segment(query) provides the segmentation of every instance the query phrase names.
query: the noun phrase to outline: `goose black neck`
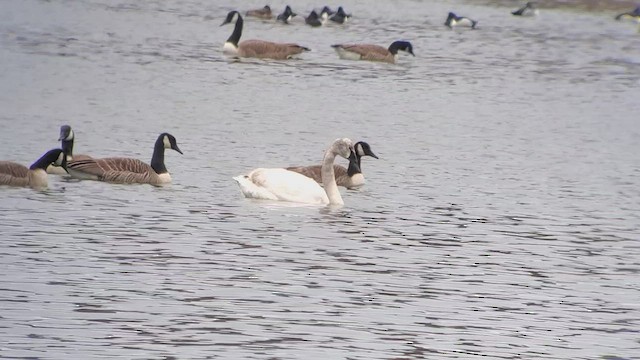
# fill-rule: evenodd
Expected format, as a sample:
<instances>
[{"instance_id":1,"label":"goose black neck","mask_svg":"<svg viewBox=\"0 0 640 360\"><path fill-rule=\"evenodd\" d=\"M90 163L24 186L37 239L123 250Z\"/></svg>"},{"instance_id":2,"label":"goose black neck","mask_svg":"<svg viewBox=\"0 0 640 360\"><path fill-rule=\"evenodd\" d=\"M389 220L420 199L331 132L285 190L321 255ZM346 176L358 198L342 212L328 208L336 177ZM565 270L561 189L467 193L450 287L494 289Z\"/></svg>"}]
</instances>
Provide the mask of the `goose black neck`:
<instances>
[{"instance_id":1,"label":"goose black neck","mask_svg":"<svg viewBox=\"0 0 640 360\"><path fill-rule=\"evenodd\" d=\"M349 177L353 176L361 172L360 163L361 165L361 156L356 153L356 161L350 161L348 166L347 173Z\"/></svg>"},{"instance_id":2,"label":"goose black neck","mask_svg":"<svg viewBox=\"0 0 640 360\"><path fill-rule=\"evenodd\" d=\"M237 20L235 24L234 30L231 35L227 40L227 42L229 42L233 44L233 45L237 47L241 37L243 28L243 20L242 16L238 13L237 14Z\"/></svg>"},{"instance_id":3,"label":"goose black neck","mask_svg":"<svg viewBox=\"0 0 640 360\"><path fill-rule=\"evenodd\" d=\"M72 157L73 155L74 140L72 139L70 140L62 140L61 148L64 153L65 153L67 157Z\"/></svg>"},{"instance_id":4,"label":"goose black neck","mask_svg":"<svg viewBox=\"0 0 640 360\"><path fill-rule=\"evenodd\" d=\"M41 169L46 170L49 165L57 161L60 154L62 150L56 149L49 151L42 156L31 165L29 169L32 170Z\"/></svg>"},{"instance_id":5,"label":"goose black neck","mask_svg":"<svg viewBox=\"0 0 640 360\"><path fill-rule=\"evenodd\" d=\"M166 168L164 161L165 150L164 143L164 136L160 136L155 143L154 149L151 161L151 166L157 174L167 173L168 171Z\"/></svg>"},{"instance_id":6,"label":"goose black neck","mask_svg":"<svg viewBox=\"0 0 640 360\"><path fill-rule=\"evenodd\" d=\"M394 42L389 46L388 50L392 55L396 55L398 52L400 45L398 43Z\"/></svg>"}]
</instances>

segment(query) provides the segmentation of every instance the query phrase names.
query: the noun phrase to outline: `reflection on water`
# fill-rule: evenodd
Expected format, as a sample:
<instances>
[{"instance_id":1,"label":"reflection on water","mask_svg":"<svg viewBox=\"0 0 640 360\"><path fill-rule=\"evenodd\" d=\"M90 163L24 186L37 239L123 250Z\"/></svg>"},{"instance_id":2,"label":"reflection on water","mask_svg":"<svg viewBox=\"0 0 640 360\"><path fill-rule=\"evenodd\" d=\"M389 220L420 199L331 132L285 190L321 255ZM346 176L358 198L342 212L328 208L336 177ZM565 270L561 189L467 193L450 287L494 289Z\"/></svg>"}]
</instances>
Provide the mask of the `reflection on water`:
<instances>
[{"instance_id":1,"label":"reflection on water","mask_svg":"<svg viewBox=\"0 0 640 360\"><path fill-rule=\"evenodd\" d=\"M115 185L50 177L49 191L0 188L0 259L5 267L0 279L0 358L67 358L394 359L483 357L513 359L632 359L638 353L640 193L639 127L635 110L640 79L640 39L633 24L613 21L612 16L544 9L538 18L518 19L509 15L513 4L482 6L476 3L411 1L343 4L354 16L352 24L312 29L297 21L289 27L247 19L243 37L301 43L313 49L297 62L231 61L221 56L221 46L231 30L217 26L229 9L248 7L241 3L54 1L25 1L8 4L0 14L2 158L29 164L57 141L59 125L72 124L76 134L75 152L99 156L131 156L149 161L153 139L164 130L175 135L185 156L165 158L174 183L165 187ZM380 159L363 163L367 184L358 191L342 191L346 207L330 208L245 200L231 177L255 168L319 163L330 140L344 136L368 142ZM398 66L338 60L330 44L368 42L384 45L398 39L411 40L417 57L402 58ZM450 9L480 20L477 31L452 31L441 25ZM318 4L303 2L293 7L300 14Z\"/></svg>"}]
</instances>

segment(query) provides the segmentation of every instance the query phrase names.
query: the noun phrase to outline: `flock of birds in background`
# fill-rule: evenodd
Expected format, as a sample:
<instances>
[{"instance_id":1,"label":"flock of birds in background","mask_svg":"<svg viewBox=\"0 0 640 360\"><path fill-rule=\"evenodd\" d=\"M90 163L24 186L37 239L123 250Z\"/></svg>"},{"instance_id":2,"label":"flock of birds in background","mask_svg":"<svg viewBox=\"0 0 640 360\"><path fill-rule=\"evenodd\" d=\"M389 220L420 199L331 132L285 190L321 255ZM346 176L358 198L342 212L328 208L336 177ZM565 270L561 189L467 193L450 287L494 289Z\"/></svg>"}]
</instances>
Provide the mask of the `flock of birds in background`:
<instances>
[{"instance_id":1,"label":"flock of birds in background","mask_svg":"<svg viewBox=\"0 0 640 360\"><path fill-rule=\"evenodd\" d=\"M317 204L343 205L338 186L355 189L364 185L365 181L361 169L361 157L366 156L378 158L367 143L362 141L354 143L349 139L341 138L334 141L326 152L320 165L310 166L294 166L286 168L258 168L244 175L234 177L245 197L250 198ZM63 125L60 130L61 148L48 151L29 167L10 161L0 161L0 185L27 187L38 189L47 188L47 173L69 176L76 179L102 181L111 183L164 185L172 181L164 162L165 149L172 149L182 154L173 135L166 133L160 134L155 143L150 165L135 158L114 157L106 158L94 158L90 156L73 154L75 134L69 125ZM247 57L283 60L292 58L309 49L296 44L271 42L258 40L239 41L242 33L243 19L238 11L230 11L222 25L235 22L233 33L224 44L223 53L235 57ZM415 56L410 41L397 40L387 48L371 44L341 44L332 45L341 59L374 61L395 63L399 53L404 52ZM326 6L319 11L313 10L305 19L305 23L314 27L321 26L327 21L345 25L351 17L341 6L335 12ZM445 22L448 27L465 27L476 29L477 21L450 12ZM511 12L515 16L535 16L539 12L534 2L527 2L524 6ZM244 15L265 20L274 19L269 5L259 9L247 11ZM632 11L616 15L615 20L632 20L640 23L640 5ZM282 13L276 16L276 21L289 24L296 15L288 4ZM349 160L348 168L333 164L337 155Z\"/></svg>"},{"instance_id":2,"label":"flock of birds in background","mask_svg":"<svg viewBox=\"0 0 640 360\"><path fill-rule=\"evenodd\" d=\"M301 54L311 50L307 47L292 43L279 43L261 40L247 40L240 42L244 23L243 16L236 10L229 12L222 25L235 23L234 30L223 46L223 54L238 58L256 58L282 60L297 58ZM382 46L373 44L337 44L332 46L341 59L374 61L390 63L396 63L400 53L405 53L415 56L412 45L409 41L399 40L394 42L386 48ZM304 18L306 24L313 27L319 27L328 22L338 24L345 24L351 19L352 15L347 13L341 5L335 13L327 5L320 10L313 9L308 16ZM466 27L474 30L479 21L449 12L444 25L450 28L459 27ZM270 5L266 5L262 8L246 11L245 16L269 21L275 18ZM510 13L515 16L529 17L538 15L539 11L535 2L528 2L520 8ZM293 18L298 15L287 4L283 12L275 16L276 21L286 24L290 24ZM617 20L630 18L640 22L640 6L633 11L620 14L616 16Z\"/></svg>"}]
</instances>

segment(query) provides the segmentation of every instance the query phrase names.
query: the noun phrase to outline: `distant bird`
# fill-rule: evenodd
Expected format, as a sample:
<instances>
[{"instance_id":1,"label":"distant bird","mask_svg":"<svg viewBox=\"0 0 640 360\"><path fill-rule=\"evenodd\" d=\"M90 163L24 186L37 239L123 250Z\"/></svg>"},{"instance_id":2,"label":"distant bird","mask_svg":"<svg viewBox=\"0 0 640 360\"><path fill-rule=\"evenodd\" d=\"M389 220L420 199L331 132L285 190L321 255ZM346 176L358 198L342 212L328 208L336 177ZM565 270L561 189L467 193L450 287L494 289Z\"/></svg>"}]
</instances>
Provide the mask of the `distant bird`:
<instances>
[{"instance_id":1,"label":"distant bird","mask_svg":"<svg viewBox=\"0 0 640 360\"><path fill-rule=\"evenodd\" d=\"M269 5L266 5L262 8L258 9L250 10L246 12L246 16L251 17L256 17L261 19L265 19L267 20L273 18L272 11Z\"/></svg>"},{"instance_id":2,"label":"distant bird","mask_svg":"<svg viewBox=\"0 0 640 360\"><path fill-rule=\"evenodd\" d=\"M387 48L378 45L366 44L342 44L332 45L338 55L341 59L375 61L390 63L395 63L400 52L405 52L414 56L412 44L407 41L395 41Z\"/></svg>"},{"instance_id":3,"label":"distant bird","mask_svg":"<svg viewBox=\"0 0 640 360\"><path fill-rule=\"evenodd\" d=\"M285 24L289 24L289 21L294 17L298 15L292 11L291 6L287 5L282 13L278 15L276 20Z\"/></svg>"},{"instance_id":4,"label":"distant bird","mask_svg":"<svg viewBox=\"0 0 640 360\"><path fill-rule=\"evenodd\" d=\"M519 16L527 17L536 16L538 15L538 10L534 2L527 2L524 6L517 10L512 11L512 15Z\"/></svg>"},{"instance_id":5,"label":"distant bird","mask_svg":"<svg viewBox=\"0 0 640 360\"><path fill-rule=\"evenodd\" d=\"M75 178L87 180L94 180L114 183L131 184L140 184L163 185L171 182L171 177L164 163L165 149L172 149L182 154L177 144L175 137L167 133L160 134L155 143L150 165L143 162L137 159L131 158L114 157L110 158L94 158L83 160L77 160L68 164L66 168L70 175Z\"/></svg>"},{"instance_id":6,"label":"distant bird","mask_svg":"<svg viewBox=\"0 0 640 360\"><path fill-rule=\"evenodd\" d=\"M456 27L469 27L473 29L475 29L475 27L477 23L477 21L471 19L466 17L462 17L458 16L452 12L449 12L447 19L445 23L446 26L451 28Z\"/></svg>"},{"instance_id":7,"label":"distant bird","mask_svg":"<svg viewBox=\"0 0 640 360\"><path fill-rule=\"evenodd\" d=\"M361 158L364 156L370 156L379 159L372 151L368 143L360 141L354 145L355 158L350 158L348 169L340 165L334 164L335 179L338 186L342 186L351 189L359 188L365 184L365 179L361 171ZM322 184L322 165L314 165L312 166L306 166L288 167L287 170L293 171L314 179L318 183Z\"/></svg>"},{"instance_id":8,"label":"distant bird","mask_svg":"<svg viewBox=\"0 0 640 360\"><path fill-rule=\"evenodd\" d=\"M640 5L633 10L634 11L622 13L616 16L615 19L618 20L634 20L640 22Z\"/></svg>"},{"instance_id":9,"label":"distant bird","mask_svg":"<svg viewBox=\"0 0 640 360\"><path fill-rule=\"evenodd\" d=\"M9 161L0 161L0 185L5 185L23 187L30 187L38 189L46 188L48 184L46 168L53 163L56 166L66 167L66 154L60 149L54 149L48 151L28 168L21 164Z\"/></svg>"},{"instance_id":10,"label":"distant bird","mask_svg":"<svg viewBox=\"0 0 640 360\"><path fill-rule=\"evenodd\" d=\"M334 22L339 24L343 24L347 22L351 17L351 14L347 14L341 6L340 6L337 11L334 15L330 17L330 20Z\"/></svg>"},{"instance_id":11,"label":"distant bird","mask_svg":"<svg viewBox=\"0 0 640 360\"><path fill-rule=\"evenodd\" d=\"M221 26L230 23L235 22L234 30L223 46L223 53L227 55L244 58L265 58L279 60L284 60L294 58L306 51L310 51L310 49L293 43L277 43L259 40L246 40L240 43L239 42L242 33L243 25L243 20L241 15L236 11L230 11Z\"/></svg>"},{"instance_id":12,"label":"distant bird","mask_svg":"<svg viewBox=\"0 0 640 360\"><path fill-rule=\"evenodd\" d=\"M331 15L335 14L335 12L331 10L328 6L325 6L321 9L320 14L320 18L321 18L323 22L327 20L328 20Z\"/></svg>"},{"instance_id":13,"label":"distant bird","mask_svg":"<svg viewBox=\"0 0 640 360\"><path fill-rule=\"evenodd\" d=\"M319 16L315 10L312 10L310 14L305 19L305 23L313 27L318 27L323 26L324 22Z\"/></svg>"}]
</instances>

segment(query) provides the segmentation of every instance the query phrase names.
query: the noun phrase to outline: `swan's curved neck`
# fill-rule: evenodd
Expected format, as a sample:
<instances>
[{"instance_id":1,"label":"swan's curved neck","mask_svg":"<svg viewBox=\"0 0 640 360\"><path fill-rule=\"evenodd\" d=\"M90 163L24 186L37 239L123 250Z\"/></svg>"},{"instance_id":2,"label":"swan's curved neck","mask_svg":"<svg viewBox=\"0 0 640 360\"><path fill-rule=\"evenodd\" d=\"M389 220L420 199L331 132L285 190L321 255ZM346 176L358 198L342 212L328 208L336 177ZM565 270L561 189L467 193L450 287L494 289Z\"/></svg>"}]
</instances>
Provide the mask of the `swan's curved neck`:
<instances>
[{"instance_id":1,"label":"swan's curved neck","mask_svg":"<svg viewBox=\"0 0 640 360\"><path fill-rule=\"evenodd\" d=\"M163 135L157 139L155 144L153 153L151 161L151 166L157 174L169 173L164 163L164 157L165 151Z\"/></svg>"},{"instance_id":2,"label":"swan's curved neck","mask_svg":"<svg viewBox=\"0 0 640 360\"><path fill-rule=\"evenodd\" d=\"M237 15L236 14L237 18L235 25L234 30L231 35L227 40L227 42L231 43L236 47L238 47L243 28L243 19L239 13Z\"/></svg>"},{"instance_id":3,"label":"swan's curved neck","mask_svg":"<svg viewBox=\"0 0 640 360\"><path fill-rule=\"evenodd\" d=\"M334 169L333 165L336 155L334 149L330 148L325 153L321 169L321 174L323 186L329 200L329 205L343 205L344 203L340 193L336 182Z\"/></svg>"}]
</instances>

